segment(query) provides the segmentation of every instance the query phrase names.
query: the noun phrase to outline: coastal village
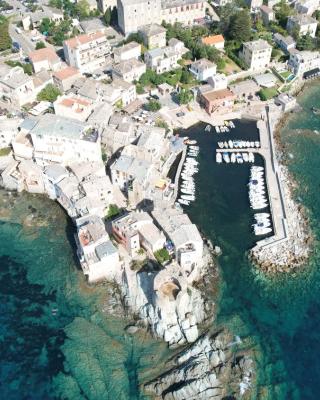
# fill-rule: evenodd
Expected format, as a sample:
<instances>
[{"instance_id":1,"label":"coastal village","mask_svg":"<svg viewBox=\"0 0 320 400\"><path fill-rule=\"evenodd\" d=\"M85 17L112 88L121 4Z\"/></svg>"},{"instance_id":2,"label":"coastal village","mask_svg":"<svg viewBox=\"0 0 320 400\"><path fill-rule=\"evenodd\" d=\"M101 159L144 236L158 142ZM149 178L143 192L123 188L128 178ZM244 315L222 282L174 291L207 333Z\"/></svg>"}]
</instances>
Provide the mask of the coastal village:
<instances>
[{"instance_id":1,"label":"coastal village","mask_svg":"<svg viewBox=\"0 0 320 400\"><path fill-rule=\"evenodd\" d=\"M282 272L302 264L308 258L310 239L307 224L292 196L288 171L279 162L275 131L283 114L297 109L295 94L306 81L320 77L320 0L234 0L171 0L76 0L8 0L1 2L0 32L0 183L6 190L46 195L60 204L73 222L79 264L89 284L110 281L118 284L126 306L143 321L153 334L174 347L189 343L198 345L188 356L201 357L201 346L216 346L206 367L214 371L201 384L182 386L172 393L173 380L150 385L149 389L160 395L167 392L166 399L199 398L221 399L224 393L216 370L224 356L222 343L199 338L201 327L212 309L195 284L214 270L213 256L221 251L206 239L185 212L196 196L195 176L199 169L198 155L201 150L196 141L182 135L180 131L200 122L206 127L199 135L216 135L221 139L212 160L220 164L252 163L247 204L256 211L254 231L258 241L250 253L253 262L268 272ZM256 120L260 140L230 141L227 134L241 118ZM251 363L245 359L246 373L242 373L239 389L242 396L250 386ZM256 156L263 156L264 166L254 166ZM188 359L183 355L178 364Z\"/></svg>"}]
</instances>

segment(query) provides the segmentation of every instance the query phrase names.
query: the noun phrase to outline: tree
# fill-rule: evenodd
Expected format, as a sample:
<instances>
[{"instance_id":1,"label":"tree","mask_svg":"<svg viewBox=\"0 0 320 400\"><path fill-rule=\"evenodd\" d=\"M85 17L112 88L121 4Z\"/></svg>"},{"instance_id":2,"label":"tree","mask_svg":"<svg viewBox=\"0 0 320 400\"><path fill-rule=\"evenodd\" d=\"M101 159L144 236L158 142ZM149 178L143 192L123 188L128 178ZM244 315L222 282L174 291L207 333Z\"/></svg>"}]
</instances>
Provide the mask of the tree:
<instances>
[{"instance_id":1,"label":"tree","mask_svg":"<svg viewBox=\"0 0 320 400\"><path fill-rule=\"evenodd\" d=\"M89 4L87 0L82 0L78 1L75 7L77 15L78 15L79 19L83 19L89 16Z\"/></svg>"},{"instance_id":2,"label":"tree","mask_svg":"<svg viewBox=\"0 0 320 400\"><path fill-rule=\"evenodd\" d=\"M140 44L143 44L144 42L142 34L139 32L135 32L137 33L132 33L130 34L125 42L126 43L128 43L134 41Z\"/></svg>"},{"instance_id":3,"label":"tree","mask_svg":"<svg viewBox=\"0 0 320 400\"><path fill-rule=\"evenodd\" d=\"M119 215L120 211L119 207L115 204L110 204L108 210L108 212L106 216L108 219L112 218L118 215Z\"/></svg>"},{"instance_id":4,"label":"tree","mask_svg":"<svg viewBox=\"0 0 320 400\"><path fill-rule=\"evenodd\" d=\"M231 17L230 23L230 27L228 32L228 36L232 39L240 43L242 43L250 40L251 36L251 31L252 25L250 15L248 11L246 10L241 10L241 11Z\"/></svg>"},{"instance_id":5,"label":"tree","mask_svg":"<svg viewBox=\"0 0 320 400\"><path fill-rule=\"evenodd\" d=\"M37 41L35 49L37 50L40 49L46 48L46 46L44 42L42 41L38 42Z\"/></svg>"},{"instance_id":6,"label":"tree","mask_svg":"<svg viewBox=\"0 0 320 400\"><path fill-rule=\"evenodd\" d=\"M281 53L282 52L278 49L272 48L271 58L273 59L277 59L276 58L280 57Z\"/></svg>"},{"instance_id":7,"label":"tree","mask_svg":"<svg viewBox=\"0 0 320 400\"><path fill-rule=\"evenodd\" d=\"M54 23L48 18L43 18L40 25L39 29L42 34L44 33L51 34L52 31L54 27Z\"/></svg>"},{"instance_id":8,"label":"tree","mask_svg":"<svg viewBox=\"0 0 320 400\"><path fill-rule=\"evenodd\" d=\"M282 28L286 29L287 20L290 15L292 15L293 11L289 5L287 4L285 0L281 0L281 1L277 6L275 16L278 21L278 22Z\"/></svg>"},{"instance_id":9,"label":"tree","mask_svg":"<svg viewBox=\"0 0 320 400\"><path fill-rule=\"evenodd\" d=\"M301 51L306 50L313 50L315 47L315 42L313 38L311 37L309 33L306 35L302 36L298 38L297 43L297 49Z\"/></svg>"},{"instance_id":10,"label":"tree","mask_svg":"<svg viewBox=\"0 0 320 400\"><path fill-rule=\"evenodd\" d=\"M155 100L150 100L146 105L147 110L153 112L159 111L161 109L161 105L159 101Z\"/></svg>"},{"instance_id":11,"label":"tree","mask_svg":"<svg viewBox=\"0 0 320 400\"><path fill-rule=\"evenodd\" d=\"M161 264L163 264L165 262L170 260L170 256L168 252L164 247L163 249L157 250L154 254L155 257L157 261Z\"/></svg>"},{"instance_id":12,"label":"tree","mask_svg":"<svg viewBox=\"0 0 320 400\"><path fill-rule=\"evenodd\" d=\"M17 66L22 68L25 74L32 75L33 70L32 69L32 65L29 63L22 63L18 61L14 61L10 60L4 62L11 67L17 67Z\"/></svg>"},{"instance_id":13,"label":"tree","mask_svg":"<svg viewBox=\"0 0 320 400\"><path fill-rule=\"evenodd\" d=\"M192 93L188 90L184 89L182 89L179 93L177 97L180 105L184 104L188 104L192 99L193 97Z\"/></svg>"},{"instance_id":14,"label":"tree","mask_svg":"<svg viewBox=\"0 0 320 400\"><path fill-rule=\"evenodd\" d=\"M108 7L104 15L104 21L106 25L106 26L110 26L111 22L111 20L112 12L111 7Z\"/></svg>"},{"instance_id":15,"label":"tree","mask_svg":"<svg viewBox=\"0 0 320 400\"><path fill-rule=\"evenodd\" d=\"M12 41L8 31L9 25L9 20L3 16L1 14L0 17L0 51L6 50L11 48L12 44Z\"/></svg>"},{"instance_id":16,"label":"tree","mask_svg":"<svg viewBox=\"0 0 320 400\"><path fill-rule=\"evenodd\" d=\"M52 84L48 84L47 86L38 93L37 98L38 101L43 101L54 102L57 98L57 97L61 95L61 93L59 89L55 86Z\"/></svg>"},{"instance_id":17,"label":"tree","mask_svg":"<svg viewBox=\"0 0 320 400\"><path fill-rule=\"evenodd\" d=\"M61 0L50 0L49 2L49 6L54 7L60 9L64 8L63 7L63 1Z\"/></svg>"},{"instance_id":18,"label":"tree","mask_svg":"<svg viewBox=\"0 0 320 400\"><path fill-rule=\"evenodd\" d=\"M117 7L115 7L117 6L113 7L111 14L111 24L112 26L116 26L118 23L118 16Z\"/></svg>"},{"instance_id":19,"label":"tree","mask_svg":"<svg viewBox=\"0 0 320 400\"><path fill-rule=\"evenodd\" d=\"M182 82L180 83L188 84L192 82L193 78L193 77L192 73L186 70L183 70L181 76L180 81Z\"/></svg>"}]
</instances>

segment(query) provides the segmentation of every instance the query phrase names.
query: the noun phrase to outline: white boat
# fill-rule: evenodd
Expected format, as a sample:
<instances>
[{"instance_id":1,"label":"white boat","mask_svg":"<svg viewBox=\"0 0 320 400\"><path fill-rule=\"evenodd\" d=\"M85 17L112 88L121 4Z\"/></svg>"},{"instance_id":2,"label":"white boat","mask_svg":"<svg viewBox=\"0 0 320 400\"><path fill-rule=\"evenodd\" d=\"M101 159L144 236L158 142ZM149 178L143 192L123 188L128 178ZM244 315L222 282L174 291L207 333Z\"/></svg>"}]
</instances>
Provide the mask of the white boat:
<instances>
[{"instance_id":1,"label":"white boat","mask_svg":"<svg viewBox=\"0 0 320 400\"><path fill-rule=\"evenodd\" d=\"M259 141L255 141L255 147L258 147L256 148L260 147L260 142Z\"/></svg>"},{"instance_id":2,"label":"white boat","mask_svg":"<svg viewBox=\"0 0 320 400\"><path fill-rule=\"evenodd\" d=\"M249 157L248 153L242 153L242 155L244 162L248 162L249 161Z\"/></svg>"},{"instance_id":3,"label":"white boat","mask_svg":"<svg viewBox=\"0 0 320 400\"><path fill-rule=\"evenodd\" d=\"M230 159L229 154L225 152L224 154L223 152L223 159L226 163L230 163Z\"/></svg>"},{"instance_id":4,"label":"white boat","mask_svg":"<svg viewBox=\"0 0 320 400\"><path fill-rule=\"evenodd\" d=\"M236 156L234 152L232 152L231 157L231 163L235 163L236 161Z\"/></svg>"},{"instance_id":5,"label":"white boat","mask_svg":"<svg viewBox=\"0 0 320 400\"><path fill-rule=\"evenodd\" d=\"M228 141L229 148L233 148L234 146L233 141L231 140Z\"/></svg>"},{"instance_id":6,"label":"white boat","mask_svg":"<svg viewBox=\"0 0 320 400\"><path fill-rule=\"evenodd\" d=\"M226 140L224 143L224 147L227 148L228 148L228 142Z\"/></svg>"},{"instance_id":7,"label":"white boat","mask_svg":"<svg viewBox=\"0 0 320 400\"><path fill-rule=\"evenodd\" d=\"M256 227L258 228L254 228L254 231L255 235L259 236L260 235L265 235L273 231L271 230L273 229L266 227Z\"/></svg>"},{"instance_id":8,"label":"white boat","mask_svg":"<svg viewBox=\"0 0 320 400\"><path fill-rule=\"evenodd\" d=\"M181 193L188 195L193 195L195 194L195 190L193 189L188 189L182 188L180 189Z\"/></svg>"},{"instance_id":9,"label":"white boat","mask_svg":"<svg viewBox=\"0 0 320 400\"><path fill-rule=\"evenodd\" d=\"M218 146L219 148L223 148L224 147L224 143L222 142L218 142Z\"/></svg>"},{"instance_id":10,"label":"white boat","mask_svg":"<svg viewBox=\"0 0 320 400\"><path fill-rule=\"evenodd\" d=\"M216 161L217 163L221 163L222 161L222 154L219 152L217 152L216 155Z\"/></svg>"},{"instance_id":11,"label":"white boat","mask_svg":"<svg viewBox=\"0 0 320 400\"><path fill-rule=\"evenodd\" d=\"M184 200L195 201L195 196L193 195L189 195L190 194L186 195L181 195L181 198Z\"/></svg>"},{"instance_id":12,"label":"white boat","mask_svg":"<svg viewBox=\"0 0 320 400\"><path fill-rule=\"evenodd\" d=\"M186 205L190 205L190 201L179 198L178 201L180 204Z\"/></svg>"},{"instance_id":13,"label":"white boat","mask_svg":"<svg viewBox=\"0 0 320 400\"><path fill-rule=\"evenodd\" d=\"M249 162L252 163L254 162L254 155L251 151L248 156L249 158Z\"/></svg>"},{"instance_id":14,"label":"white boat","mask_svg":"<svg viewBox=\"0 0 320 400\"><path fill-rule=\"evenodd\" d=\"M225 131L228 132L231 130L226 126L225 127Z\"/></svg>"},{"instance_id":15,"label":"white boat","mask_svg":"<svg viewBox=\"0 0 320 400\"><path fill-rule=\"evenodd\" d=\"M197 141L195 140L188 140L188 144L187 142L188 145L193 145L197 144Z\"/></svg>"},{"instance_id":16,"label":"white boat","mask_svg":"<svg viewBox=\"0 0 320 400\"><path fill-rule=\"evenodd\" d=\"M205 131L206 131L210 132L211 130L211 125L208 124L205 129Z\"/></svg>"},{"instance_id":17,"label":"white boat","mask_svg":"<svg viewBox=\"0 0 320 400\"><path fill-rule=\"evenodd\" d=\"M220 129L219 126L215 126L216 133L220 133Z\"/></svg>"},{"instance_id":18,"label":"white boat","mask_svg":"<svg viewBox=\"0 0 320 400\"><path fill-rule=\"evenodd\" d=\"M253 216L255 216L255 218L264 217L270 217L270 214L268 213L257 213Z\"/></svg>"},{"instance_id":19,"label":"white boat","mask_svg":"<svg viewBox=\"0 0 320 400\"><path fill-rule=\"evenodd\" d=\"M233 120L232 122L230 119L229 124L231 128L235 128L235 123L234 125Z\"/></svg>"}]
</instances>

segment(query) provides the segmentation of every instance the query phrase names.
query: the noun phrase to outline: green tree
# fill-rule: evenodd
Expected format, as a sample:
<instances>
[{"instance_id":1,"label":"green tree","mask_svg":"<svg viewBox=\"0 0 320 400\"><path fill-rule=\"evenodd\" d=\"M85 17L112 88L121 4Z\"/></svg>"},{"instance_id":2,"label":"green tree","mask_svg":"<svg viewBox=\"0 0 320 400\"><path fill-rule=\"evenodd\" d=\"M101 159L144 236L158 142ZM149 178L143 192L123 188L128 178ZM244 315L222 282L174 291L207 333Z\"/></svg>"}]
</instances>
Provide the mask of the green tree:
<instances>
[{"instance_id":1,"label":"green tree","mask_svg":"<svg viewBox=\"0 0 320 400\"><path fill-rule=\"evenodd\" d=\"M301 51L306 50L313 50L315 47L315 42L313 38L311 37L309 33L306 35L302 36L298 38L297 43L297 49Z\"/></svg>"},{"instance_id":2,"label":"green tree","mask_svg":"<svg viewBox=\"0 0 320 400\"><path fill-rule=\"evenodd\" d=\"M183 70L181 76L181 80L180 78L181 83L188 84L192 82L193 78L193 77L192 73L186 70Z\"/></svg>"},{"instance_id":3,"label":"green tree","mask_svg":"<svg viewBox=\"0 0 320 400\"><path fill-rule=\"evenodd\" d=\"M113 26L117 26L118 24L118 16L117 7L113 7L111 14L111 25Z\"/></svg>"},{"instance_id":4,"label":"green tree","mask_svg":"<svg viewBox=\"0 0 320 400\"><path fill-rule=\"evenodd\" d=\"M63 7L63 1L61 0L50 0L49 3L50 6L53 7L60 9L64 8Z\"/></svg>"},{"instance_id":5,"label":"green tree","mask_svg":"<svg viewBox=\"0 0 320 400\"><path fill-rule=\"evenodd\" d=\"M153 112L159 111L161 109L161 105L159 101L155 100L150 100L146 105L147 110Z\"/></svg>"},{"instance_id":6,"label":"green tree","mask_svg":"<svg viewBox=\"0 0 320 400\"><path fill-rule=\"evenodd\" d=\"M54 102L61 93L59 89L55 86L52 84L48 84L47 86L38 93L37 98L38 101L43 101Z\"/></svg>"},{"instance_id":7,"label":"green tree","mask_svg":"<svg viewBox=\"0 0 320 400\"><path fill-rule=\"evenodd\" d=\"M106 218L110 219L118 215L119 215L120 211L119 207L115 204L110 204L108 210L108 214L107 212Z\"/></svg>"},{"instance_id":8,"label":"green tree","mask_svg":"<svg viewBox=\"0 0 320 400\"><path fill-rule=\"evenodd\" d=\"M37 41L35 49L37 50L40 49L46 48L46 46L44 42L42 41L38 42Z\"/></svg>"},{"instance_id":9,"label":"green tree","mask_svg":"<svg viewBox=\"0 0 320 400\"><path fill-rule=\"evenodd\" d=\"M185 89L181 89L177 97L180 105L185 104L187 104L192 100L193 96L191 92L191 91Z\"/></svg>"},{"instance_id":10,"label":"green tree","mask_svg":"<svg viewBox=\"0 0 320 400\"><path fill-rule=\"evenodd\" d=\"M140 44L142 44L144 43L142 34L139 32L135 32L137 33L131 33L126 40L125 43L128 43L134 41Z\"/></svg>"},{"instance_id":11,"label":"green tree","mask_svg":"<svg viewBox=\"0 0 320 400\"><path fill-rule=\"evenodd\" d=\"M281 0L281 1L277 6L275 16L278 21L278 22L282 28L286 29L287 20L289 16L293 14L293 9L287 4L285 0Z\"/></svg>"},{"instance_id":12,"label":"green tree","mask_svg":"<svg viewBox=\"0 0 320 400\"><path fill-rule=\"evenodd\" d=\"M241 10L236 14L231 17L231 19L230 28L228 32L228 36L232 39L240 43L242 43L250 40L251 36L251 30L252 26L251 19L249 12L246 10Z\"/></svg>"},{"instance_id":13,"label":"green tree","mask_svg":"<svg viewBox=\"0 0 320 400\"><path fill-rule=\"evenodd\" d=\"M10 60L4 62L11 67L17 67L17 66L22 68L25 74L32 75L33 70L32 69L32 65L29 63L22 63L18 61L14 61Z\"/></svg>"},{"instance_id":14,"label":"green tree","mask_svg":"<svg viewBox=\"0 0 320 400\"><path fill-rule=\"evenodd\" d=\"M12 44L12 41L8 31L9 25L9 20L3 16L1 14L0 17L0 51L6 50L11 48Z\"/></svg>"},{"instance_id":15,"label":"green tree","mask_svg":"<svg viewBox=\"0 0 320 400\"><path fill-rule=\"evenodd\" d=\"M79 18L79 19L83 19L89 16L89 4L87 0L82 0L78 1L75 7L75 10Z\"/></svg>"},{"instance_id":16,"label":"green tree","mask_svg":"<svg viewBox=\"0 0 320 400\"><path fill-rule=\"evenodd\" d=\"M48 33L49 35L51 34L54 27L54 23L48 18L43 18L40 25L39 29L41 33Z\"/></svg>"},{"instance_id":17,"label":"green tree","mask_svg":"<svg viewBox=\"0 0 320 400\"><path fill-rule=\"evenodd\" d=\"M108 7L104 15L104 21L106 25L106 26L110 26L111 22L111 20L112 12L111 7Z\"/></svg>"},{"instance_id":18,"label":"green tree","mask_svg":"<svg viewBox=\"0 0 320 400\"><path fill-rule=\"evenodd\" d=\"M154 255L157 261L161 264L163 264L165 262L170 260L170 256L168 252L165 248L164 248L155 252Z\"/></svg>"}]
</instances>

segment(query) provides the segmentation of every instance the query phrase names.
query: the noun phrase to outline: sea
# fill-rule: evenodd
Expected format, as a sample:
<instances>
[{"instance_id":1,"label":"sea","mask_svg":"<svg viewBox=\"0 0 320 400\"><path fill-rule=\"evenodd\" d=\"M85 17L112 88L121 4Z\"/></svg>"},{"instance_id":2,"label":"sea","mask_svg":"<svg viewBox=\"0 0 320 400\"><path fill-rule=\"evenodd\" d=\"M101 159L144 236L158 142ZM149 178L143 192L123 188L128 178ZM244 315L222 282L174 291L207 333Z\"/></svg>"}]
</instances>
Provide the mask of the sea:
<instances>
[{"instance_id":1,"label":"sea","mask_svg":"<svg viewBox=\"0 0 320 400\"><path fill-rule=\"evenodd\" d=\"M141 384L164 370L166 361L172 355L163 342L153 339L142 330L132 336L124 330L129 321L106 312L106 285L91 287L86 284L76 258L73 226L59 205L42 196L0 192L0 398L10 400L77 399L100 400L104 399L137 400L150 398L141 389ZM316 400L320 398L320 158L320 136L314 131L320 131L320 116L313 113L310 107L320 107L320 83L314 83L306 88L299 97L300 111L289 116L280 133L280 139L283 146L283 159L297 184L294 194L296 199L305 209L315 238L311 259L301 270L290 275L266 276L248 262L248 251L256 241L252 231L253 216L249 206L247 188L250 166L246 164L227 165L215 163L215 149L219 140L239 139L254 140L258 134L254 120L235 121L236 127L231 133L218 134L205 132L205 124L199 124L181 133L197 140L200 147L199 172L196 176L196 201L184 210L208 238L222 249L222 255L218 259L220 273L219 296L216 300L217 318L212 324L225 327L241 338L243 348L251 352L256 366L255 384L250 398L269 400ZM257 158L256 164L263 165L263 159Z\"/></svg>"}]
</instances>

